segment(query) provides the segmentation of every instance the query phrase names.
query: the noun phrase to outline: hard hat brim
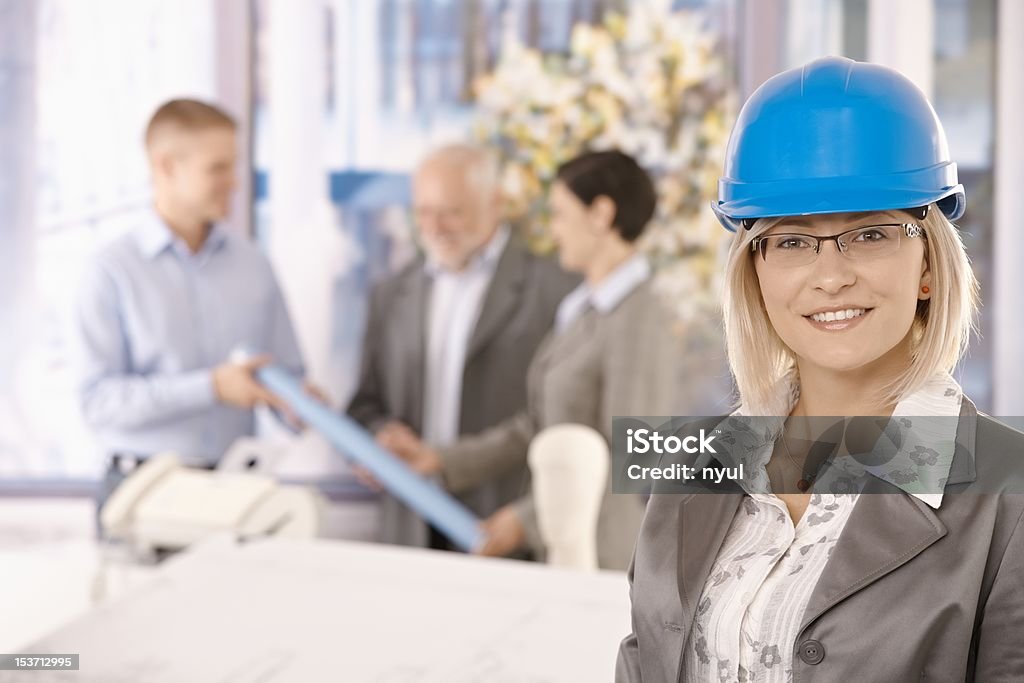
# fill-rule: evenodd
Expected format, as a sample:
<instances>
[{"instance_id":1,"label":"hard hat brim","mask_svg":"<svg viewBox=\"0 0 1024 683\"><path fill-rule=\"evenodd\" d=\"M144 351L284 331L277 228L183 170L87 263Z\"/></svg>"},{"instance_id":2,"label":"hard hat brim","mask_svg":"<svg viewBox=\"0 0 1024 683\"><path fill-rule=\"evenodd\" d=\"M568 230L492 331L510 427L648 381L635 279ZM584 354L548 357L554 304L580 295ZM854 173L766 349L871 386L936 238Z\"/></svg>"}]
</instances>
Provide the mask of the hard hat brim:
<instances>
[{"instance_id":1,"label":"hard hat brim","mask_svg":"<svg viewBox=\"0 0 1024 683\"><path fill-rule=\"evenodd\" d=\"M841 191L837 190L759 197L722 202L712 201L712 209L724 227L731 232L735 232L745 220L770 217L815 215L839 213L896 210L920 207L936 203L945 216L951 221L959 219L963 215L966 203L964 187L959 184L936 192L915 191L906 189L873 189L868 193L862 189Z\"/></svg>"}]
</instances>

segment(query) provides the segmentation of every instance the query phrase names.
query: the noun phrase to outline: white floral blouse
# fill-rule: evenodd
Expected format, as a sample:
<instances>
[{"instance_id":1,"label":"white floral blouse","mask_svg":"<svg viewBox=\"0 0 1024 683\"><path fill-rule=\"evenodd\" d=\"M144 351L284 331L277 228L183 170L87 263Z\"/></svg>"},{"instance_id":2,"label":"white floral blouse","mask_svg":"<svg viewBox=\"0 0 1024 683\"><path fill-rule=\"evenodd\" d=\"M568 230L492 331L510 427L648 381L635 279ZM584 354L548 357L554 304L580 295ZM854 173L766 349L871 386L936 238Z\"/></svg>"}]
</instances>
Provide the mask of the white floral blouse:
<instances>
[{"instance_id":1,"label":"white floral blouse","mask_svg":"<svg viewBox=\"0 0 1024 683\"><path fill-rule=\"evenodd\" d=\"M810 596L860 494L814 494L807 509L795 527L782 500L773 495L754 494L744 499L728 533L699 601L685 669L685 681L787 681L791 679L792 650Z\"/></svg>"}]
</instances>

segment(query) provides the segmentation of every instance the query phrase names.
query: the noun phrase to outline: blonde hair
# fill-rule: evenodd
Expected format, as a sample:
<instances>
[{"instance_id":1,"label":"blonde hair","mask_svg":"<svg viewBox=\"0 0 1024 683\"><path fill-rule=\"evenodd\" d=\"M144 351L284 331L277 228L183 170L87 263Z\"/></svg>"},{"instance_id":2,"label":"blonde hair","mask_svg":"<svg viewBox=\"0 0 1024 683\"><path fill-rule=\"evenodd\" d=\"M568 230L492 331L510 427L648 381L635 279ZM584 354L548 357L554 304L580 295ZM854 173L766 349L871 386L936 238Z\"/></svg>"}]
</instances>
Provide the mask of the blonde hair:
<instances>
[{"instance_id":1,"label":"blonde hair","mask_svg":"<svg viewBox=\"0 0 1024 683\"><path fill-rule=\"evenodd\" d=\"M922 386L937 371L951 372L966 350L972 332L976 331L976 318L979 304L978 285L958 229L932 204L926 218L917 222L925 229L926 257L931 276L930 299L920 301L910 330L912 363L875 396L880 405L891 405ZM796 369L796 358L773 328L764 305L750 244L759 236L779 223L783 217L758 219L751 230L739 229L730 247L726 269L723 309L728 357L739 393L739 401L751 414L783 416L789 413L788 396L778 396L777 384Z\"/></svg>"},{"instance_id":2,"label":"blonde hair","mask_svg":"<svg viewBox=\"0 0 1024 683\"><path fill-rule=\"evenodd\" d=\"M213 105L198 100L181 98L170 100L159 106L150 119L145 132L145 145L149 148L168 131L182 131L191 132L220 127L233 130L237 128L235 120L223 110Z\"/></svg>"}]
</instances>

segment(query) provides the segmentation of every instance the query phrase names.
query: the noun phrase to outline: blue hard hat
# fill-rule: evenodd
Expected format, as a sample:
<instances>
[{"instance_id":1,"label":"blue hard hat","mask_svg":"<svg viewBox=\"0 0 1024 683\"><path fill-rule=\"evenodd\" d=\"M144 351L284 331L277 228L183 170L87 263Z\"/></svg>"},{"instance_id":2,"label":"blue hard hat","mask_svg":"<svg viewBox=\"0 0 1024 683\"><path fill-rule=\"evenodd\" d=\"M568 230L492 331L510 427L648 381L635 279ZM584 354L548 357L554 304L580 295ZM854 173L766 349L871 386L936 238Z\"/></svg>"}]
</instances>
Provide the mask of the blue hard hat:
<instances>
[{"instance_id":1,"label":"blue hard hat","mask_svg":"<svg viewBox=\"0 0 1024 683\"><path fill-rule=\"evenodd\" d=\"M956 164L951 160L943 127L925 96L912 82L894 69L839 57L827 57L777 75L760 86L744 104L728 141L724 175L719 181L719 196L712 209L729 231L762 217L917 208L935 203L950 221L959 218L965 210L965 190L958 182Z\"/></svg>"}]
</instances>

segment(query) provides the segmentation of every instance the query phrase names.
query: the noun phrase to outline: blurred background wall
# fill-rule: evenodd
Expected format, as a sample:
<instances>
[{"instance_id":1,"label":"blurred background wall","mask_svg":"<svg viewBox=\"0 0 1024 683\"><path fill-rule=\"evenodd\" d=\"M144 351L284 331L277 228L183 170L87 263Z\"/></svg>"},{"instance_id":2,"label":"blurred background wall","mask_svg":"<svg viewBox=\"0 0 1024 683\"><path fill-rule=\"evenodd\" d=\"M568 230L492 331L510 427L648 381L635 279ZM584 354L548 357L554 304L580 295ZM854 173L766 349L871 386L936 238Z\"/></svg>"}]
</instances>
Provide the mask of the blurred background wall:
<instances>
[{"instance_id":1,"label":"blurred background wall","mask_svg":"<svg viewBox=\"0 0 1024 683\"><path fill-rule=\"evenodd\" d=\"M369 285L416 253L409 227L409 172L426 149L439 143L481 135L494 111L480 102L478 84L527 53L547 75L590 52L580 25L616 31L608 17L650 12L653 35L667 16L684 15L694 35L713 38L701 64L715 64L715 87L736 105L771 74L828 53L876 61L901 69L929 94L946 128L969 200L961 226L983 289L981 330L958 374L967 391L984 411L1011 416L1024 414L1024 325L1017 281L1024 149L1016 113L1022 110L1023 4L1009 0L460 0L42 0L0 0L0 458L0 479L25 487L41 482L87 487L100 468L99 458L75 411L65 360L65 310L79 269L96 245L130 227L150 198L140 135L150 113L164 99L185 95L217 101L239 119L245 143L231 227L256 238L276 265L314 378L342 405L352 391ZM620 54L641 50L625 32L619 40Z\"/></svg>"}]
</instances>

